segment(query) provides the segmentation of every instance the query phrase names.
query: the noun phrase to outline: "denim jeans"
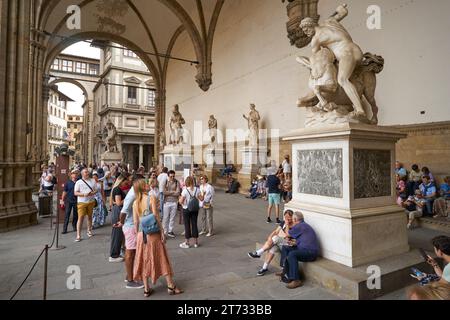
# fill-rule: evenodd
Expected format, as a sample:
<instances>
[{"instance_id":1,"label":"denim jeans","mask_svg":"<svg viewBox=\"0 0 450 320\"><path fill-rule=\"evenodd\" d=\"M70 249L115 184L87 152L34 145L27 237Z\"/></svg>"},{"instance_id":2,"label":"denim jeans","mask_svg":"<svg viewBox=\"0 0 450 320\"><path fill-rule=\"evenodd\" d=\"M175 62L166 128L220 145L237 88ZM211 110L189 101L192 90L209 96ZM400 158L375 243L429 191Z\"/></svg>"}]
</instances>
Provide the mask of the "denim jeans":
<instances>
[{"instance_id":1,"label":"denim jeans","mask_svg":"<svg viewBox=\"0 0 450 320\"><path fill-rule=\"evenodd\" d=\"M289 280L300 280L299 268L298 263L299 261L304 262L311 262L316 260L318 255L316 251L305 249L298 249L295 245L294 247L288 246L283 246L281 256L280 264L282 264L283 270Z\"/></svg>"},{"instance_id":2,"label":"denim jeans","mask_svg":"<svg viewBox=\"0 0 450 320\"><path fill-rule=\"evenodd\" d=\"M77 228L78 214L77 209L77 205L76 201L75 203L66 202L65 215L64 223L63 228L63 232L67 232L68 225L69 223L70 215L73 209L73 211L72 225L74 232Z\"/></svg>"},{"instance_id":3,"label":"denim jeans","mask_svg":"<svg viewBox=\"0 0 450 320\"><path fill-rule=\"evenodd\" d=\"M433 208L434 200L436 199L426 199L426 211L425 215L432 215L433 213Z\"/></svg>"},{"instance_id":4,"label":"denim jeans","mask_svg":"<svg viewBox=\"0 0 450 320\"><path fill-rule=\"evenodd\" d=\"M161 222L164 216L164 196L163 192L160 192L160 214Z\"/></svg>"}]
</instances>

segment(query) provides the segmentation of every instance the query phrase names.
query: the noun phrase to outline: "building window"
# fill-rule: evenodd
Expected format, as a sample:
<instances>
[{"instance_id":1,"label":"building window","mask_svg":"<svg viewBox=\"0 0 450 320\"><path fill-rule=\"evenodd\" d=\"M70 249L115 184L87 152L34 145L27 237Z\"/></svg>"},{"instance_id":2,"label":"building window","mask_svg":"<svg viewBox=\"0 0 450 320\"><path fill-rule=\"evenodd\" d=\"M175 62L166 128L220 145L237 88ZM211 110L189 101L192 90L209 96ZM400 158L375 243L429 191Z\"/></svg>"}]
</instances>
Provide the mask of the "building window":
<instances>
[{"instance_id":1,"label":"building window","mask_svg":"<svg viewBox=\"0 0 450 320\"><path fill-rule=\"evenodd\" d=\"M76 62L75 72L78 73L86 74L87 72L87 64L82 62Z\"/></svg>"},{"instance_id":2,"label":"building window","mask_svg":"<svg viewBox=\"0 0 450 320\"><path fill-rule=\"evenodd\" d=\"M127 102L128 104L132 104L136 105L137 103L137 88L135 87L128 87L128 98Z\"/></svg>"},{"instance_id":3,"label":"building window","mask_svg":"<svg viewBox=\"0 0 450 320\"><path fill-rule=\"evenodd\" d=\"M137 55L132 51L128 49L123 49L123 52L124 56L128 57L137 58Z\"/></svg>"},{"instance_id":4,"label":"building window","mask_svg":"<svg viewBox=\"0 0 450 320\"><path fill-rule=\"evenodd\" d=\"M79 121L80 119L80 117L76 117L76 120Z\"/></svg>"},{"instance_id":5,"label":"building window","mask_svg":"<svg viewBox=\"0 0 450 320\"><path fill-rule=\"evenodd\" d=\"M59 70L59 59L55 59L53 62L52 67L51 65L51 69L55 70Z\"/></svg>"},{"instance_id":6,"label":"building window","mask_svg":"<svg viewBox=\"0 0 450 320\"><path fill-rule=\"evenodd\" d=\"M89 70L89 74L94 75L98 75L99 73L99 65L94 64L90 64Z\"/></svg>"},{"instance_id":7,"label":"building window","mask_svg":"<svg viewBox=\"0 0 450 320\"><path fill-rule=\"evenodd\" d=\"M63 58L62 63L62 71L71 72L73 72L73 61L65 60Z\"/></svg>"},{"instance_id":8,"label":"building window","mask_svg":"<svg viewBox=\"0 0 450 320\"><path fill-rule=\"evenodd\" d=\"M154 107L155 107L155 101L156 95L154 90L148 90L147 102L147 106Z\"/></svg>"},{"instance_id":9,"label":"building window","mask_svg":"<svg viewBox=\"0 0 450 320\"><path fill-rule=\"evenodd\" d=\"M78 129L78 125L76 123L74 126L74 129Z\"/></svg>"}]
</instances>

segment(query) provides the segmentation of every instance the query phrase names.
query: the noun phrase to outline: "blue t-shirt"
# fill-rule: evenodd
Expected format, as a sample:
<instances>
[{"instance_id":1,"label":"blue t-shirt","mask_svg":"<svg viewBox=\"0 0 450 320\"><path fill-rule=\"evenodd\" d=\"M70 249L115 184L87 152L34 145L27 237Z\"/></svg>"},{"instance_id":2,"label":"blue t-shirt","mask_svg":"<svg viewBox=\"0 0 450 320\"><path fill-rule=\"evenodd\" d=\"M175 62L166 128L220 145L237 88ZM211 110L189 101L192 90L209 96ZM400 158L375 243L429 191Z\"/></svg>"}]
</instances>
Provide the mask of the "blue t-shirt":
<instances>
[{"instance_id":1,"label":"blue t-shirt","mask_svg":"<svg viewBox=\"0 0 450 320\"><path fill-rule=\"evenodd\" d=\"M445 267L443 271L442 277L445 281L450 282L450 263L448 263Z\"/></svg>"},{"instance_id":2,"label":"blue t-shirt","mask_svg":"<svg viewBox=\"0 0 450 320\"><path fill-rule=\"evenodd\" d=\"M281 182L279 178L275 175L269 175L267 178L266 185L269 190L268 191L269 194L273 194L280 193L280 191L279 186Z\"/></svg>"},{"instance_id":3,"label":"blue t-shirt","mask_svg":"<svg viewBox=\"0 0 450 320\"><path fill-rule=\"evenodd\" d=\"M407 172L405 168L398 168L400 169L396 169L395 172L397 174L401 177L406 176L407 174Z\"/></svg>"},{"instance_id":4,"label":"blue t-shirt","mask_svg":"<svg viewBox=\"0 0 450 320\"><path fill-rule=\"evenodd\" d=\"M133 204L136 198L134 190L134 188L131 188L125 198L121 212L122 213L126 213L126 217L124 225L126 227L132 227L134 226L133 215Z\"/></svg>"},{"instance_id":5,"label":"blue t-shirt","mask_svg":"<svg viewBox=\"0 0 450 320\"><path fill-rule=\"evenodd\" d=\"M441 183L440 189L443 193L446 198L449 198L450 196L449 191L450 193L450 188L449 184L445 183L443 183L442 185Z\"/></svg>"},{"instance_id":6,"label":"blue t-shirt","mask_svg":"<svg viewBox=\"0 0 450 320\"><path fill-rule=\"evenodd\" d=\"M68 203L72 204L77 203L77 198L74 194L75 182L71 181L73 180L68 180L65 185L64 189L64 193L65 191L67 195L66 198L68 202Z\"/></svg>"},{"instance_id":7,"label":"blue t-shirt","mask_svg":"<svg viewBox=\"0 0 450 320\"><path fill-rule=\"evenodd\" d=\"M429 196L436 192L436 187L431 182L427 185L421 184L420 187L421 193L422 191L423 196Z\"/></svg>"},{"instance_id":8,"label":"blue t-shirt","mask_svg":"<svg viewBox=\"0 0 450 320\"><path fill-rule=\"evenodd\" d=\"M298 250L299 249L305 249L313 251L319 254L319 245L317 237L315 232L310 225L304 222L301 222L291 228L289 232L289 235L296 240Z\"/></svg>"}]
</instances>

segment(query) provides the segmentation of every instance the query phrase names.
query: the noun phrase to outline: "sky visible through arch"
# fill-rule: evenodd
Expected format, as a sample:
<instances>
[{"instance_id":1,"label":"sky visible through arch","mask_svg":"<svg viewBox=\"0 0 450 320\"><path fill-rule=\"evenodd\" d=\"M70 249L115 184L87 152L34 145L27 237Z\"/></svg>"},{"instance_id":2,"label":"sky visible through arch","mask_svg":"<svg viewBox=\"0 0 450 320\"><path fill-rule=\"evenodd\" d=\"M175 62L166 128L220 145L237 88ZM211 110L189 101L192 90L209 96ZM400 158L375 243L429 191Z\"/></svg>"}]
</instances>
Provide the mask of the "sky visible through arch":
<instances>
[{"instance_id":1,"label":"sky visible through arch","mask_svg":"<svg viewBox=\"0 0 450 320\"><path fill-rule=\"evenodd\" d=\"M68 102L68 115L78 115L83 116L83 111L82 106L85 100L82 90L75 85L70 83L57 83L58 87L60 91L74 100L76 102ZM85 57L91 58L100 59L100 49L91 47L89 43L85 42L79 42L70 46L61 52L62 53Z\"/></svg>"}]
</instances>

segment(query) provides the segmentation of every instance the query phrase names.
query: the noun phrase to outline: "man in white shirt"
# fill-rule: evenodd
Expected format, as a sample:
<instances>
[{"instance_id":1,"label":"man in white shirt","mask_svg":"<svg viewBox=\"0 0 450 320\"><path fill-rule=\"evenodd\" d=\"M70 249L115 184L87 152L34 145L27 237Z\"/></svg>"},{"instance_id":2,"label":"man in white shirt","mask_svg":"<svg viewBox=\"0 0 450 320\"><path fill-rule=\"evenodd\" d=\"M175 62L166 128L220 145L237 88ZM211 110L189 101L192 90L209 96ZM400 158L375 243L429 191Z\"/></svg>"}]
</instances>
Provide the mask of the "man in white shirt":
<instances>
[{"instance_id":1,"label":"man in white shirt","mask_svg":"<svg viewBox=\"0 0 450 320\"><path fill-rule=\"evenodd\" d=\"M161 218L163 218L164 214L164 189L166 185L168 178L168 169L169 168L165 167L162 169L162 173L157 177L159 191L160 197L160 208Z\"/></svg>"},{"instance_id":2,"label":"man in white shirt","mask_svg":"<svg viewBox=\"0 0 450 320\"><path fill-rule=\"evenodd\" d=\"M77 235L76 242L81 241L81 229L83 225L84 217L87 216L88 218L87 233L88 237L92 237L92 216L93 212L96 202L94 197L97 191L96 188L96 182L91 177L90 179L89 170L85 168L81 172L82 178L76 182L74 190L75 194L78 198L77 199L77 208L78 214L77 231Z\"/></svg>"},{"instance_id":3,"label":"man in white shirt","mask_svg":"<svg viewBox=\"0 0 450 320\"><path fill-rule=\"evenodd\" d=\"M211 237L213 234L213 205L212 205L214 194L214 188L208 183L208 179L206 175L202 175L200 178L200 195L201 193L200 199L204 199L200 203L200 207L199 214L201 218L202 224L202 229L200 235L206 234L207 237Z\"/></svg>"}]
</instances>

